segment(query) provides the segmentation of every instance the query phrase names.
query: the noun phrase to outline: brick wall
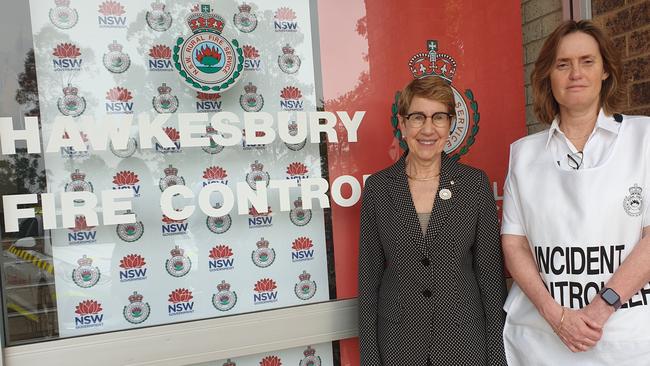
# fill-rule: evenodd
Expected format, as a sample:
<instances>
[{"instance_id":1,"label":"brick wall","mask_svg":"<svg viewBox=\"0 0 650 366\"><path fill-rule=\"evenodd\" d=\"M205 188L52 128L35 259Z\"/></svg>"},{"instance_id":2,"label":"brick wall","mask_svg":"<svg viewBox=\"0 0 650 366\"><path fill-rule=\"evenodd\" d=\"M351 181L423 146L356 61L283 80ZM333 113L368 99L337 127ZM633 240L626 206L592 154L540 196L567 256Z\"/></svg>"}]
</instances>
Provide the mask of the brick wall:
<instances>
[{"instance_id":1,"label":"brick wall","mask_svg":"<svg viewBox=\"0 0 650 366\"><path fill-rule=\"evenodd\" d=\"M529 134L545 129L547 125L538 122L533 113L532 104L532 90L530 84L530 74L533 68L533 64L545 39L562 21L562 4L561 0L522 0L521 5L524 58L523 62L525 75L526 117L526 123Z\"/></svg>"},{"instance_id":2,"label":"brick wall","mask_svg":"<svg viewBox=\"0 0 650 366\"><path fill-rule=\"evenodd\" d=\"M650 0L592 0L592 13L594 22L604 27L614 41L619 51L623 61L623 72L626 85L627 103L625 113L632 114L650 115Z\"/></svg>"}]
</instances>

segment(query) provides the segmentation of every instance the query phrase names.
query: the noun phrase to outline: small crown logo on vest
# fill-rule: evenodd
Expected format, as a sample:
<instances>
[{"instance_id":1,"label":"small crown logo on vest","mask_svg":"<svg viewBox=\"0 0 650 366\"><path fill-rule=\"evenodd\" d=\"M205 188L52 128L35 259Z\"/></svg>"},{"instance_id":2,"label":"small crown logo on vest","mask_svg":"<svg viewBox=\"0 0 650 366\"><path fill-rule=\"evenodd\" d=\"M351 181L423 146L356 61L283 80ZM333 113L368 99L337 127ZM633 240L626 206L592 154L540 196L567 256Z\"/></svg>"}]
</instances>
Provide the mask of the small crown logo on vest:
<instances>
[{"instance_id":1,"label":"small crown logo on vest","mask_svg":"<svg viewBox=\"0 0 650 366\"><path fill-rule=\"evenodd\" d=\"M227 185L228 183L227 177L228 177L227 171L223 168L219 166L210 166L204 170L202 176L203 180L202 185L204 187L210 184L220 184Z\"/></svg>"},{"instance_id":2,"label":"small crown logo on vest","mask_svg":"<svg viewBox=\"0 0 650 366\"><path fill-rule=\"evenodd\" d=\"M144 232L144 224L139 220L133 223L118 224L116 228L116 233L120 239L126 242L134 242L140 239ZM125 214L132 214L132 210L127 210Z\"/></svg>"},{"instance_id":3,"label":"small crown logo on vest","mask_svg":"<svg viewBox=\"0 0 650 366\"><path fill-rule=\"evenodd\" d=\"M217 286L218 293L213 294L212 299L212 303L215 308L220 311L227 311L232 309L236 304L237 300L237 296L235 292L230 290L230 284L223 280Z\"/></svg>"},{"instance_id":4,"label":"small crown logo on vest","mask_svg":"<svg viewBox=\"0 0 650 366\"><path fill-rule=\"evenodd\" d=\"M269 173L263 170L265 165L256 160L250 166L251 170L246 176L246 181L251 189L256 190L257 186L256 187L257 182L263 182L267 188L268 187L270 179Z\"/></svg>"},{"instance_id":5,"label":"small crown logo on vest","mask_svg":"<svg viewBox=\"0 0 650 366\"><path fill-rule=\"evenodd\" d=\"M244 33L249 33L255 30L258 24L257 18L255 14L251 12L253 10L250 4L243 3L238 6L239 12L233 16L233 22L238 30Z\"/></svg>"},{"instance_id":6,"label":"small crown logo on vest","mask_svg":"<svg viewBox=\"0 0 650 366\"><path fill-rule=\"evenodd\" d=\"M287 167L286 171L287 175L286 179L292 179L297 181L298 185L300 185L301 180L308 178L308 170L307 166L300 162L291 162Z\"/></svg>"},{"instance_id":7,"label":"small crown logo on vest","mask_svg":"<svg viewBox=\"0 0 650 366\"><path fill-rule=\"evenodd\" d=\"M202 4L194 7L191 13L187 16L186 21L193 34L186 38L179 36L173 49L175 66L181 78L191 87L198 91L209 93L223 92L231 88L239 78L243 69L243 53L236 38L229 41L221 34L225 26L225 19L212 11L210 5Z\"/></svg>"},{"instance_id":8,"label":"small crown logo on vest","mask_svg":"<svg viewBox=\"0 0 650 366\"><path fill-rule=\"evenodd\" d=\"M130 65L130 58L127 53L122 52L123 46L115 41L108 45L109 52L103 55L103 63L107 70L114 73L122 73L128 69Z\"/></svg>"},{"instance_id":9,"label":"small crown logo on vest","mask_svg":"<svg viewBox=\"0 0 650 366\"><path fill-rule=\"evenodd\" d=\"M278 57L278 64L281 70L285 73L289 74L293 74L297 72L300 68L301 62L300 58L294 53L294 49L287 43L282 49L283 54Z\"/></svg>"},{"instance_id":10,"label":"small crown logo on vest","mask_svg":"<svg viewBox=\"0 0 650 366\"><path fill-rule=\"evenodd\" d=\"M149 54L148 65L150 71L174 71L171 59L172 55L171 48L165 45L158 44L153 46L149 51L148 56Z\"/></svg>"},{"instance_id":11,"label":"small crown logo on vest","mask_svg":"<svg viewBox=\"0 0 650 366\"><path fill-rule=\"evenodd\" d=\"M55 8L51 8L49 12L49 18L52 24L56 27L60 29L69 29L73 27L77 24L78 20L78 14L76 10L69 7L70 3L70 0L55 0L54 2L56 6Z\"/></svg>"},{"instance_id":12,"label":"small crown logo on vest","mask_svg":"<svg viewBox=\"0 0 650 366\"><path fill-rule=\"evenodd\" d=\"M263 96L261 94L257 94L257 87L250 82L244 87L245 93L240 96L240 105L244 111L249 112L258 112L263 108L264 102Z\"/></svg>"},{"instance_id":13,"label":"small crown logo on vest","mask_svg":"<svg viewBox=\"0 0 650 366\"><path fill-rule=\"evenodd\" d=\"M231 226L232 222L231 216L228 214L216 217L208 216L206 220L206 225L210 231L216 234L222 234L228 231ZM218 209L222 207L221 203L215 204L215 208Z\"/></svg>"},{"instance_id":14,"label":"small crown logo on vest","mask_svg":"<svg viewBox=\"0 0 650 366\"><path fill-rule=\"evenodd\" d=\"M282 110L291 111L299 111L303 110L303 103L301 90L296 87L292 86L288 86L283 88L280 94L281 99L280 102L280 106Z\"/></svg>"},{"instance_id":15,"label":"small crown logo on vest","mask_svg":"<svg viewBox=\"0 0 650 366\"><path fill-rule=\"evenodd\" d=\"M321 360L320 356L315 356L316 350L314 349L310 346L308 346L303 352L304 357L300 362L299 366L321 366Z\"/></svg>"},{"instance_id":16,"label":"small crown logo on vest","mask_svg":"<svg viewBox=\"0 0 650 366\"><path fill-rule=\"evenodd\" d=\"M53 71L80 71L81 69L82 61L80 49L74 44L70 43L59 43L53 50Z\"/></svg>"},{"instance_id":17,"label":"small crown logo on vest","mask_svg":"<svg viewBox=\"0 0 650 366\"><path fill-rule=\"evenodd\" d=\"M162 231L162 236L181 235L187 234L188 230L188 223L184 220L178 220L172 219L165 215L162 215L162 225L161 229Z\"/></svg>"},{"instance_id":18,"label":"small crown logo on vest","mask_svg":"<svg viewBox=\"0 0 650 366\"><path fill-rule=\"evenodd\" d=\"M256 228L267 227L272 226L272 220L273 220L271 207L269 206L266 213L262 213L257 211L256 207L249 207L249 228Z\"/></svg>"},{"instance_id":19,"label":"small crown logo on vest","mask_svg":"<svg viewBox=\"0 0 650 366\"><path fill-rule=\"evenodd\" d=\"M227 359L225 363L221 366L236 366L236 363L232 361L230 360L232 359Z\"/></svg>"},{"instance_id":20,"label":"small crown logo on vest","mask_svg":"<svg viewBox=\"0 0 650 366\"><path fill-rule=\"evenodd\" d=\"M286 143L285 141L285 145L291 150L294 151L298 151L302 149L306 144L306 134L305 137L302 141L303 142L295 143ZM294 137L298 135L298 125L296 121L291 121L288 125L288 131L290 136Z\"/></svg>"},{"instance_id":21,"label":"small crown logo on vest","mask_svg":"<svg viewBox=\"0 0 650 366\"><path fill-rule=\"evenodd\" d=\"M99 27L106 28L126 28L127 24L127 19L125 15L125 9L123 5L116 1L111 0L107 0L102 3L99 7L99 14L98 19Z\"/></svg>"},{"instance_id":22,"label":"small crown logo on vest","mask_svg":"<svg viewBox=\"0 0 650 366\"><path fill-rule=\"evenodd\" d=\"M136 291L134 291L133 294L128 297L129 304L123 307L123 315L126 320L130 323L135 324L140 324L147 320L150 314L150 305L143 302L143 296Z\"/></svg>"},{"instance_id":23,"label":"small crown logo on vest","mask_svg":"<svg viewBox=\"0 0 650 366\"><path fill-rule=\"evenodd\" d=\"M111 0L107 0L99 5L99 16L96 18L99 23L99 27L104 28L126 28L126 16L124 15L126 12L123 5L116 1Z\"/></svg>"},{"instance_id":24,"label":"small crown logo on vest","mask_svg":"<svg viewBox=\"0 0 650 366\"><path fill-rule=\"evenodd\" d=\"M192 293L190 290L183 288L179 288L170 292L168 302L172 303L168 307L168 315L171 316L191 313L194 312L193 306L194 306L193 298Z\"/></svg>"},{"instance_id":25,"label":"small crown logo on vest","mask_svg":"<svg viewBox=\"0 0 650 366\"><path fill-rule=\"evenodd\" d=\"M122 87L116 86L107 91L106 96L105 108L107 114L133 114L133 107L134 103L131 101L133 97L131 93L128 89Z\"/></svg>"},{"instance_id":26,"label":"small crown logo on vest","mask_svg":"<svg viewBox=\"0 0 650 366\"><path fill-rule=\"evenodd\" d=\"M177 110L179 103L178 98L171 94L171 88L164 83L163 82L161 86L157 88L159 95L154 97L153 96L152 104L155 110L159 113L173 113Z\"/></svg>"},{"instance_id":27,"label":"small crown logo on vest","mask_svg":"<svg viewBox=\"0 0 650 366\"><path fill-rule=\"evenodd\" d=\"M261 71L261 60L259 51L253 46L249 45L242 46L244 58L244 70L249 71Z\"/></svg>"},{"instance_id":28,"label":"small crown logo on vest","mask_svg":"<svg viewBox=\"0 0 650 366\"><path fill-rule=\"evenodd\" d=\"M110 143L109 147L111 151L116 157L123 158L127 158L133 155L137 150L137 142L134 138L130 137L129 137L127 141L126 147L123 149L116 149L114 146L112 140Z\"/></svg>"},{"instance_id":29,"label":"small crown logo on vest","mask_svg":"<svg viewBox=\"0 0 650 366\"><path fill-rule=\"evenodd\" d=\"M210 154L216 154L224 150L224 146L218 144L214 141L213 137L220 136L219 132L217 131L216 131L210 124L206 126L206 133L203 137L208 137L210 142L208 146L202 146L203 151L204 151Z\"/></svg>"},{"instance_id":30,"label":"small crown logo on vest","mask_svg":"<svg viewBox=\"0 0 650 366\"><path fill-rule=\"evenodd\" d=\"M265 356L260 362L260 366L281 366L282 364L281 359L277 356Z\"/></svg>"},{"instance_id":31,"label":"small crown logo on vest","mask_svg":"<svg viewBox=\"0 0 650 366\"><path fill-rule=\"evenodd\" d=\"M64 192L81 192L79 191L93 192L93 187L91 182L85 182L86 174L82 172L78 169L74 169L76 170L70 175L71 181L65 185ZM82 202L82 200L75 200L75 202Z\"/></svg>"},{"instance_id":32,"label":"small crown logo on vest","mask_svg":"<svg viewBox=\"0 0 650 366\"><path fill-rule=\"evenodd\" d=\"M310 280L311 276L309 273L304 270L299 276L299 282L294 285L294 291L297 297L302 300L306 300L310 299L315 295L317 288L316 283Z\"/></svg>"},{"instance_id":33,"label":"small crown logo on vest","mask_svg":"<svg viewBox=\"0 0 650 366\"><path fill-rule=\"evenodd\" d=\"M139 192L141 188L139 181L138 175L131 171L124 170L117 173L113 178L113 190L119 190L124 189L133 190L134 194L134 197L139 197L140 193Z\"/></svg>"},{"instance_id":34,"label":"small crown logo on vest","mask_svg":"<svg viewBox=\"0 0 650 366\"><path fill-rule=\"evenodd\" d=\"M439 77L449 83L454 94L456 109L456 117L451 127L449 138L444 150L453 159L458 159L469 151L469 147L474 143L475 137L478 132L478 122L480 118L478 111L478 104L474 98L473 92L469 89L465 89L464 97L452 84L457 71L457 64L453 57L438 50L438 40L428 40L426 44L427 51L417 53L411 57L408 63L408 67L414 78ZM400 146L405 149L406 145L401 139L401 132L398 128L397 103L399 96L399 91L395 98L391 120L394 135L400 142ZM472 114L469 113L468 105L470 105ZM473 120L474 126L470 125ZM451 153L458 150L456 154ZM468 130L470 133L468 138Z\"/></svg>"},{"instance_id":35,"label":"small crown logo on vest","mask_svg":"<svg viewBox=\"0 0 650 366\"><path fill-rule=\"evenodd\" d=\"M141 280L145 280L147 277L147 271L145 258L138 254L128 254L121 259L119 266L122 270L119 271L120 282L127 282Z\"/></svg>"},{"instance_id":36,"label":"small crown logo on vest","mask_svg":"<svg viewBox=\"0 0 650 366\"><path fill-rule=\"evenodd\" d=\"M75 317L75 329L81 329L95 327L99 327L103 325L103 318L104 314L101 314L103 310L100 303L97 300L91 299L80 301L80 303L75 307L75 313L79 315Z\"/></svg>"},{"instance_id":37,"label":"small crown logo on vest","mask_svg":"<svg viewBox=\"0 0 650 366\"><path fill-rule=\"evenodd\" d=\"M68 235L68 240L70 245L89 244L96 242L96 237L97 233L94 227L87 225L86 218L84 215L76 215L75 220L75 227L71 229Z\"/></svg>"},{"instance_id":38,"label":"small crown logo on vest","mask_svg":"<svg viewBox=\"0 0 650 366\"><path fill-rule=\"evenodd\" d=\"M208 266L210 272L226 270L230 270L234 268L234 261L232 249L227 245L219 245L214 247L209 251L209 255Z\"/></svg>"},{"instance_id":39,"label":"small crown logo on vest","mask_svg":"<svg viewBox=\"0 0 650 366\"><path fill-rule=\"evenodd\" d=\"M183 177L178 177L178 169L174 167L170 164L164 171L165 176L159 180L159 187L162 192L170 186L181 185L185 185L185 181Z\"/></svg>"},{"instance_id":40,"label":"small crown logo on vest","mask_svg":"<svg viewBox=\"0 0 650 366\"><path fill-rule=\"evenodd\" d=\"M264 278L259 280L258 280L254 286L254 293L253 295L254 305L276 302L278 299L277 284L273 279L269 278Z\"/></svg>"},{"instance_id":41,"label":"small crown logo on vest","mask_svg":"<svg viewBox=\"0 0 650 366\"><path fill-rule=\"evenodd\" d=\"M86 106L86 102L84 98L77 95L78 93L78 88L74 87L69 83L68 86L63 88L63 97L59 98L57 102L57 106L61 114L72 117L76 117L82 114L85 110Z\"/></svg>"},{"instance_id":42,"label":"small crown logo on vest","mask_svg":"<svg viewBox=\"0 0 650 366\"><path fill-rule=\"evenodd\" d=\"M165 265L167 271L171 276L176 277L182 277L186 275L190 271L192 264L190 258L184 255L184 250L178 247L180 246L175 246L175 248L170 251L171 258L166 260Z\"/></svg>"},{"instance_id":43,"label":"small crown logo on vest","mask_svg":"<svg viewBox=\"0 0 650 366\"><path fill-rule=\"evenodd\" d=\"M157 0L156 2L152 3L151 6L152 10L146 12L146 22L150 28L156 31L162 32L167 30L171 27L172 21L172 17L170 13L165 11L165 5Z\"/></svg>"},{"instance_id":44,"label":"small crown logo on vest","mask_svg":"<svg viewBox=\"0 0 650 366\"><path fill-rule=\"evenodd\" d=\"M292 244L292 262L306 261L313 260L314 256L313 243L311 239L303 236L295 239Z\"/></svg>"},{"instance_id":45,"label":"small crown logo on vest","mask_svg":"<svg viewBox=\"0 0 650 366\"><path fill-rule=\"evenodd\" d=\"M299 198L293 202L294 207L290 211L290 220L294 225L299 226L303 226L307 225L310 221L312 217L312 213L311 209L304 209L302 205L302 200L299 196Z\"/></svg>"},{"instance_id":46,"label":"small crown logo on vest","mask_svg":"<svg viewBox=\"0 0 650 366\"><path fill-rule=\"evenodd\" d=\"M89 151L90 147L88 143L88 136L84 133L80 131L80 136L82 141L86 148L86 151L79 151L75 150L73 146L61 146L61 155L63 158L78 159L83 159L89 157L90 155ZM70 140L70 136L67 131L61 136L65 140Z\"/></svg>"},{"instance_id":47,"label":"small crown logo on vest","mask_svg":"<svg viewBox=\"0 0 650 366\"><path fill-rule=\"evenodd\" d=\"M274 14L274 28L276 32L297 32L298 28L298 23L296 20L296 16L295 12L291 9L287 7L280 7Z\"/></svg>"},{"instance_id":48,"label":"small crown logo on vest","mask_svg":"<svg viewBox=\"0 0 650 366\"><path fill-rule=\"evenodd\" d=\"M221 94L217 93L210 94L201 92L197 92L197 97L196 106L197 112L220 112L222 107Z\"/></svg>"},{"instance_id":49,"label":"small crown logo on vest","mask_svg":"<svg viewBox=\"0 0 650 366\"><path fill-rule=\"evenodd\" d=\"M268 267L274 263L275 257L275 252L273 248L269 248L270 242L262 237L256 244L257 249L252 252L251 257L253 262L257 267L264 268Z\"/></svg>"},{"instance_id":50,"label":"small crown logo on vest","mask_svg":"<svg viewBox=\"0 0 650 366\"><path fill-rule=\"evenodd\" d=\"M156 151L163 153L177 153L181 152L180 137L180 133L175 128L171 127L165 127L164 130L165 133L172 142L174 146L168 147L164 147L158 142L155 143L155 147Z\"/></svg>"},{"instance_id":51,"label":"small crown logo on vest","mask_svg":"<svg viewBox=\"0 0 650 366\"><path fill-rule=\"evenodd\" d=\"M643 205L642 188L635 183L632 187L629 187L629 191L630 195L626 196L623 202L623 206L625 211L628 215L633 217L640 216L643 211Z\"/></svg>"},{"instance_id":52,"label":"small crown logo on vest","mask_svg":"<svg viewBox=\"0 0 650 366\"><path fill-rule=\"evenodd\" d=\"M100 271L98 267L93 267L92 264L93 260L85 255L83 255L77 262L79 266L73 270L72 274L72 278L75 284L82 288L88 288L92 287L97 284L101 276Z\"/></svg>"}]
</instances>

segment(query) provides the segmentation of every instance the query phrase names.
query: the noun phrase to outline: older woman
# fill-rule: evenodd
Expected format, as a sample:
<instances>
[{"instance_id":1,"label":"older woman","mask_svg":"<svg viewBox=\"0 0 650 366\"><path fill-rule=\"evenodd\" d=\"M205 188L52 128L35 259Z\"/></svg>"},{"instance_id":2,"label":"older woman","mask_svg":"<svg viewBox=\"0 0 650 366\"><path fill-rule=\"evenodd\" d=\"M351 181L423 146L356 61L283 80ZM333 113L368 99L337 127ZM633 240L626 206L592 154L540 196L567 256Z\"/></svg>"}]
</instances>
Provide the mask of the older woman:
<instances>
[{"instance_id":1,"label":"older woman","mask_svg":"<svg viewBox=\"0 0 650 366\"><path fill-rule=\"evenodd\" d=\"M480 170L458 163L443 153L455 112L453 90L442 78L428 77L414 80L402 91L398 104L400 130L409 150L397 163L369 177L364 188L361 216L361 232L359 252L359 331L362 366L489 365L505 365L502 338L504 315L502 309L505 293L495 202L486 175Z\"/></svg>"},{"instance_id":2,"label":"older woman","mask_svg":"<svg viewBox=\"0 0 650 366\"><path fill-rule=\"evenodd\" d=\"M646 200L650 182L650 118L620 115L621 103L620 63L610 39L590 21L568 21L559 26L548 38L541 50L532 75L535 113L540 120L550 124L550 129L521 139L511 146L510 167L505 192L502 231L502 243L506 264L515 282L505 306L507 313L504 337L509 365L650 365L650 217Z\"/></svg>"}]
</instances>

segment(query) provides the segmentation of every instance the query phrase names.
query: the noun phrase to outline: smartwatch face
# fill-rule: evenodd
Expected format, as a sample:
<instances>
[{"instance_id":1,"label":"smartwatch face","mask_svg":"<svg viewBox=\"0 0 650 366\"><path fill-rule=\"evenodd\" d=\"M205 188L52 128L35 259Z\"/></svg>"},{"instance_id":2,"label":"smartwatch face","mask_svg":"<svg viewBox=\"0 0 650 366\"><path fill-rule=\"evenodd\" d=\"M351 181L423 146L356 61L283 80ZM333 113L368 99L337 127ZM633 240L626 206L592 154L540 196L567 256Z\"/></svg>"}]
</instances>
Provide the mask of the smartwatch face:
<instances>
[{"instance_id":1,"label":"smartwatch face","mask_svg":"<svg viewBox=\"0 0 650 366\"><path fill-rule=\"evenodd\" d=\"M619 301L619 297L612 289L608 288L601 294L602 298L610 305L612 305Z\"/></svg>"}]
</instances>

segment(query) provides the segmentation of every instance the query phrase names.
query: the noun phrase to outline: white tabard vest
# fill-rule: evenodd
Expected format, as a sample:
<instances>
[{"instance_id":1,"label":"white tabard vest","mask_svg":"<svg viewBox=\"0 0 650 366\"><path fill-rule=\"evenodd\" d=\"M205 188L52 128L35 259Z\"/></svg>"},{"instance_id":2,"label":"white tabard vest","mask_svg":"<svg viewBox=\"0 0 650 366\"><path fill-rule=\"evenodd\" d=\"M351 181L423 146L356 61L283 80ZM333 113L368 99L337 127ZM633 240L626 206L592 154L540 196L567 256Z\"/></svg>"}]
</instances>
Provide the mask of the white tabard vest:
<instances>
[{"instance_id":1,"label":"white tabard vest","mask_svg":"<svg viewBox=\"0 0 650 366\"><path fill-rule=\"evenodd\" d=\"M545 147L548 135L541 133L523 138L511 146L510 168L504 200L504 217L508 210L516 210L521 220L520 226L529 243L540 274L551 295L561 305L575 309L584 307L592 300L641 238L643 227L650 224L647 207L650 199L650 118L625 116L610 157L597 167L577 170L564 170L558 167ZM602 338L594 348L586 352L572 353L560 340L523 292L515 283L503 308L508 312L504 332L505 348L509 366L562 365L599 366L650 365L650 285L648 284L610 317L604 328ZM505 222L502 233L516 235Z\"/></svg>"}]
</instances>

